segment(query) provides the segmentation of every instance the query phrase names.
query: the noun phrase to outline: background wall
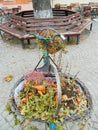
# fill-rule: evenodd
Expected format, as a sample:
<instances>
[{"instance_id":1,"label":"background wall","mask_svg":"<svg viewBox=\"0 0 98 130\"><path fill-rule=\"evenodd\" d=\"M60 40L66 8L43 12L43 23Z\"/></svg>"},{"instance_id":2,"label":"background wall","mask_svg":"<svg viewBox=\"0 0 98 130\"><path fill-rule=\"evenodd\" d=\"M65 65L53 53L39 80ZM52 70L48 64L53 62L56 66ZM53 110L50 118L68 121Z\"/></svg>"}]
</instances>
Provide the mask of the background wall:
<instances>
[{"instance_id":1,"label":"background wall","mask_svg":"<svg viewBox=\"0 0 98 130\"><path fill-rule=\"evenodd\" d=\"M83 3L96 2L98 3L98 0L51 0L51 2L53 5L53 7L56 3L67 4L68 4L76 2Z\"/></svg>"}]
</instances>

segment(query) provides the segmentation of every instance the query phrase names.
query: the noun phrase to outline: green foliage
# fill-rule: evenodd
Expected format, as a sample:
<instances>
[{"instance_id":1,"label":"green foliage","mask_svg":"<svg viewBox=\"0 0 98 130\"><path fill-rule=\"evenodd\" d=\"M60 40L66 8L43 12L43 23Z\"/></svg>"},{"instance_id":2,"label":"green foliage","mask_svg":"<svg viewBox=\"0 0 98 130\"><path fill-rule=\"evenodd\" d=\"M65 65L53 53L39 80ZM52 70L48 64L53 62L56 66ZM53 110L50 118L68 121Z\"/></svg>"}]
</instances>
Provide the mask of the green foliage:
<instances>
[{"instance_id":1,"label":"green foliage","mask_svg":"<svg viewBox=\"0 0 98 130\"><path fill-rule=\"evenodd\" d=\"M27 129L28 130L38 130L36 127L32 126Z\"/></svg>"},{"instance_id":2,"label":"green foliage","mask_svg":"<svg viewBox=\"0 0 98 130\"><path fill-rule=\"evenodd\" d=\"M53 102L53 97L51 95L52 90L53 92L52 88L48 91L50 92L46 94L39 97L39 95L35 94L37 95L32 95L30 96L28 101L27 104L22 104L21 108L22 110L21 109L21 114L25 116L27 118L33 118L31 117L41 118L42 120L46 120L50 121L48 120L52 121L53 120L53 116L52 118L54 111L55 113L56 106L54 100Z\"/></svg>"},{"instance_id":3,"label":"green foliage","mask_svg":"<svg viewBox=\"0 0 98 130\"><path fill-rule=\"evenodd\" d=\"M5 108L5 112L6 111L10 113L12 112L9 102L8 101Z\"/></svg>"},{"instance_id":4,"label":"green foliage","mask_svg":"<svg viewBox=\"0 0 98 130\"><path fill-rule=\"evenodd\" d=\"M14 117L14 124L15 126L21 123L20 122L20 121L17 116L15 112L13 112L11 108L10 103L7 103L6 106L5 111L9 112L10 115L11 113Z\"/></svg>"}]
</instances>

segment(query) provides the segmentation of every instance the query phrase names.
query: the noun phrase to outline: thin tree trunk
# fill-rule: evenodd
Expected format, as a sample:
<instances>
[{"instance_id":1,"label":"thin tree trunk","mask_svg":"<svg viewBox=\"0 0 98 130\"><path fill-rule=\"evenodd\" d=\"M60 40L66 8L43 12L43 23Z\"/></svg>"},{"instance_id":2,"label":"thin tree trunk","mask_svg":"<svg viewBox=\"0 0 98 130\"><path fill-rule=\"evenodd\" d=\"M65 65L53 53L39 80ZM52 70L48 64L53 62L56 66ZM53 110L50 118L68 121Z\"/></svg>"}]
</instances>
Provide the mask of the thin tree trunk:
<instances>
[{"instance_id":1,"label":"thin tree trunk","mask_svg":"<svg viewBox=\"0 0 98 130\"><path fill-rule=\"evenodd\" d=\"M50 0L33 0L33 3L34 15L35 18L48 18L53 17L52 12Z\"/></svg>"}]
</instances>

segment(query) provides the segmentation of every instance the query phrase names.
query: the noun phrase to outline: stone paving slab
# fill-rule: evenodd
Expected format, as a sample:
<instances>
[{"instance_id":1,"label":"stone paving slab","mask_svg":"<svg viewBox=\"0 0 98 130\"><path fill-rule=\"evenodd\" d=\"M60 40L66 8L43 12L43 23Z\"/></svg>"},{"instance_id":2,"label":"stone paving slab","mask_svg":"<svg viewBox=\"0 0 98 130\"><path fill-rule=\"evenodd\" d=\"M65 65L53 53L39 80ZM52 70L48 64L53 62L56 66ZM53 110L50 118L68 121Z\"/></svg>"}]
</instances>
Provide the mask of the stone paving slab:
<instances>
[{"instance_id":1,"label":"stone paving slab","mask_svg":"<svg viewBox=\"0 0 98 130\"><path fill-rule=\"evenodd\" d=\"M19 130L22 128L18 127L13 127L13 117L9 115L5 111L5 106L8 100L11 89L19 78L29 70L32 70L38 62L40 57L41 57L42 53L39 54L39 50L37 48L33 49L27 49L23 50L21 46L21 44L11 44L4 43L0 38L0 130ZM71 68L70 73L73 75L77 73L79 70L78 78L86 85L90 92L92 96L94 109L91 120L90 121L90 127L88 124L85 130L93 130L98 129L98 83L98 22L94 22L93 25L93 29L92 31L86 39L82 40L79 45L73 45L67 46L67 50L68 52L69 53L63 54L62 61L62 67L64 71L65 69L67 64L72 67ZM4 81L4 77L9 74L13 75L13 77L12 81L8 82L6 82ZM40 130L44 130L45 129L43 125L36 124L40 127ZM78 130L78 128L75 128L75 130Z\"/></svg>"}]
</instances>

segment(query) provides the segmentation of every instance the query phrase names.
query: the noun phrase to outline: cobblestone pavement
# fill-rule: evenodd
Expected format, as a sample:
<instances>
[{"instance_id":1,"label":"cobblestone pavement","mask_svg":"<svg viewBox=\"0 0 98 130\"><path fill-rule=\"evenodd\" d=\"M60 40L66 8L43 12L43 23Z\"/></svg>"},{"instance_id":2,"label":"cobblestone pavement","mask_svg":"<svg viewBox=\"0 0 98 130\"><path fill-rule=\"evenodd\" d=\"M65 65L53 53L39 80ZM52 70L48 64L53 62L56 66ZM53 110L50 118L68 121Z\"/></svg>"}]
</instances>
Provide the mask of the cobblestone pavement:
<instances>
[{"instance_id":1,"label":"cobblestone pavement","mask_svg":"<svg viewBox=\"0 0 98 130\"><path fill-rule=\"evenodd\" d=\"M11 44L4 43L0 38L0 130L22 130L22 128L18 127L13 127L13 117L6 112L5 111L5 106L8 100L11 89L14 85L17 80L24 74L29 70L34 69L35 66L39 60L40 55L41 57L41 52L39 55L39 51L35 46L35 49L27 49L23 50L21 46L21 44ZM79 70L78 78L83 82L84 82L90 92L92 96L94 109L92 115L92 117L89 124L90 127L86 127L85 130L98 130L98 84L98 22L94 22L93 25L93 29L89 36L87 37L83 40L81 40L79 45L73 45L67 46L67 50L68 52L67 54L63 54L62 66L63 70L67 64L72 67L71 68L70 73L72 74L76 74ZM9 74L13 75L13 77L12 81L8 82L4 81L4 77ZM39 123L40 124L36 124L40 127L40 130L44 130L44 126ZM75 130L78 130L76 127Z\"/></svg>"}]
</instances>

